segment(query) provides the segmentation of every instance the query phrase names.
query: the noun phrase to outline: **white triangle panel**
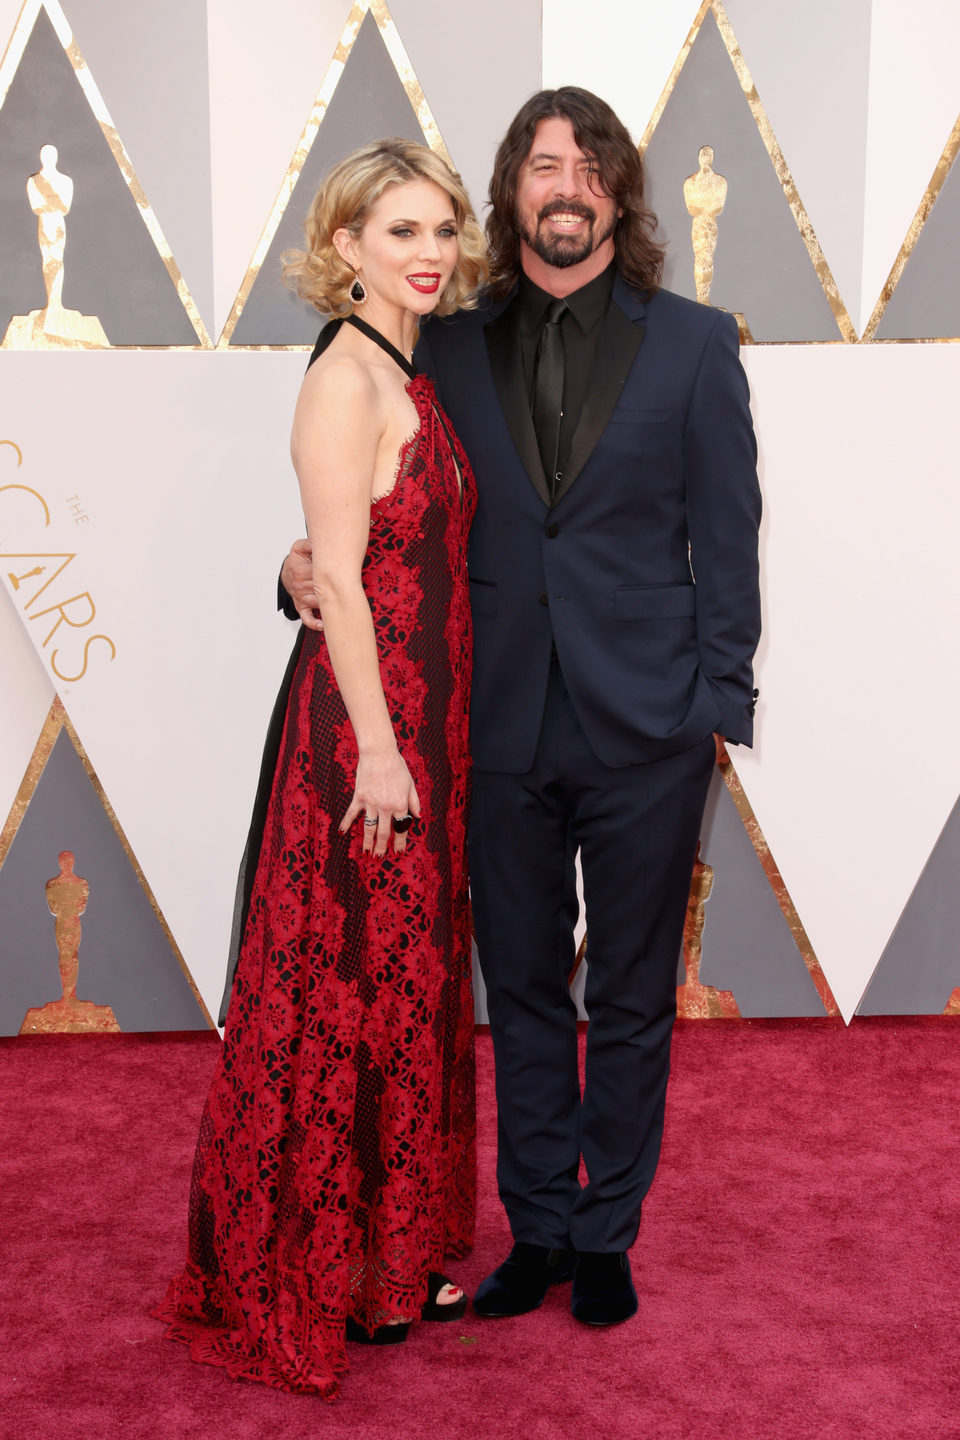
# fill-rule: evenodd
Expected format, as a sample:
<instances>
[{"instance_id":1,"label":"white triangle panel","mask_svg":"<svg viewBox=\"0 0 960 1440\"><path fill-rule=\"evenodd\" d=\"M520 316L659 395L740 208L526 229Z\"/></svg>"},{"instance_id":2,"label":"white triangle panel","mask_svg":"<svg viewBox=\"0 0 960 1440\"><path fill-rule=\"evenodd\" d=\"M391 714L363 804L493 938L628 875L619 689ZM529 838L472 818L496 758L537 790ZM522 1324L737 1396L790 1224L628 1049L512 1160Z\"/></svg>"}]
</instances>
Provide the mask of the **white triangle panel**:
<instances>
[{"instance_id":1,"label":"white triangle panel","mask_svg":"<svg viewBox=\"0 0 960 1440\"><path fill-rule=\"evenodd\" d=\"M23 470L47 501L52 521L47 529L27 510L6 531L7 549L75 554L40 599L24 608L28 582L20 589L16 614L47 676L53 664L72 681L56 683L76 729L208 1008L216 1014L223 978L236 874L250 813L266 724L295 632L275 611L276 573L290 541L304 525L288 449L290 422L304 364L301 354L219 356L207 353L115 352L13 356L5 365L5 395L25 434L44 438L25 450ZM44 644L59 611L37 617L35 612L62 601L68 618ZM0 561L4 615L11 609L6 563ZM76 524L77 503L89 520ZM85 626L91 600L97 614Z\"/></svg>"},{"instance_id":2,"label":"white triangle panel","mask_svg":"<svg viewBox=\"0 0 960 1440\"><path fill-rule=\"evenodd\" d=\"M351 10L350 0L319 4L314 0L287 0L268 8L259 0L208 0L208 27L214 256L215 336L219 335L232 307Z\"/></svg>"},{"instance_id":3,"label":"white triangle panel","mask_svg":"<svg viewBox=\"0 0 960 1440\"><path fill-rule=\"evenodd\" d=\"M960 572L955 560L960 507L952 417L960 378L960 347L802 347L750 349L745 352L761 446L761 477L765 502L762 542L764 633L758 657L757 749L733 752L739 775L843 1015L851 1016L960 789L960 750L956 738L960 677L955 661Z\"/></svg>"},{"instance_id":4,"label":"white triangle panel","mask_svg":"<svg viewBox=\"0 0 960 1440\"><path fill-rule=\"evenodd\" d=\"M960 7L943 0L913 0L908 8L899 0L872 0L869 116L861 321L860 334L880 296L960 111L960 91L957 84L957 58L960 53Z\"/></svg>"}]
</instances>

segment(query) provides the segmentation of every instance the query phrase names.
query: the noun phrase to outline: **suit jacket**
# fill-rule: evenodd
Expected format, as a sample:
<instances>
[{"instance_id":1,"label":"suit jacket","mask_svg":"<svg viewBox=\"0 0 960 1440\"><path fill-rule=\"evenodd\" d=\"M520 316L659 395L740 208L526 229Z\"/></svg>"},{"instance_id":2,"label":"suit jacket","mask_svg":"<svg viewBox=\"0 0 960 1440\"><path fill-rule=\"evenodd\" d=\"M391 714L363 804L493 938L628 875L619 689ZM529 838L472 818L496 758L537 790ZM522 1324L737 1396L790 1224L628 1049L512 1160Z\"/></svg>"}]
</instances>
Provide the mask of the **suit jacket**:
<instances>
[{"instance_id":1,"label":"suit jacket","mask_svg":"<svg viewBox=\"0 0 960 1440\"><path fill-rule=\"evenodd\" d=\"M520 309L509 300L427 323L417 347L416 363L431 376L475 470L479 500L470 540L469 567L475 639L470 744L477 769L521 773L533 763L554 643L573 705L588 740L601 762L618 768L675 753L718 731L735 743L751 743L754 700L752 658L760 633L757 541L760 501L747 381L739 361L737 325L731 316L661 290L647 300L617 277L599 343L597 363L564 474L552 503L540 460L515 335Z\"/></svg>"}]
</instances>

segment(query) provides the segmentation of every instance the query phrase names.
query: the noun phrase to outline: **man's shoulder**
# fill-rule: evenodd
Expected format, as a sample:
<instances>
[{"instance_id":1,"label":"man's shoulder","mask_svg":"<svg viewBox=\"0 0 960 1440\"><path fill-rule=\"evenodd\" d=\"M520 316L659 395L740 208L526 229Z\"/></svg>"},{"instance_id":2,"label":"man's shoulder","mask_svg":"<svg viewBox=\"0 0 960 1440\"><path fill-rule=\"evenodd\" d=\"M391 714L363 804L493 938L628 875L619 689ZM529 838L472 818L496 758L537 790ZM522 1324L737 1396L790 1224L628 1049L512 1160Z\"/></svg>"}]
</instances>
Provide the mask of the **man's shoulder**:
<instances>
[{"instance_id":1,"label":"man's shoulder","mask_svg":"<svg viewBox=\"0 0 960 1440\"><path fill-rule=\"evenodd\" d=\"M719 325L737 328L737 323L733 316L723 311L660 287L646 301L647 314L650 321L681 329L688 335L704 339Z\"/></svg>"},{"instance_id":2,"label":"man's shoulder","mask_svg":"<svg viewBox=\"0 0 960 1440\"><path fill-rule=\"evenodd\" d=\"M461 309L448 316L430 315L423 325L421 332L432 345L435 341L441 343L461 337L474 334L489 322L494 312L493 301L482 295L473 309Z\"/></svg>"}]
</instances>

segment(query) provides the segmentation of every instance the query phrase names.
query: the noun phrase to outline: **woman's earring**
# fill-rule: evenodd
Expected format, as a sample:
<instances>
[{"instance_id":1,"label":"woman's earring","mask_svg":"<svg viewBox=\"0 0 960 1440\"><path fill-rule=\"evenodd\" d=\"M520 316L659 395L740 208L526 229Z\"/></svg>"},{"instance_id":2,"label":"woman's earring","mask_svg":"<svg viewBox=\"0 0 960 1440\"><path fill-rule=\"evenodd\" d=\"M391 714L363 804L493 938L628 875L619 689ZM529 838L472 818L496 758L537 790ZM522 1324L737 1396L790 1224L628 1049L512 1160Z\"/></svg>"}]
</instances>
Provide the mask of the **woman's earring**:
<instances>
[{"instance_id":1,"label":"woman's earring","mask_svg":"<svg viewBox=\"0 0 960 1440\"><path fill-rule=\"evenodd\" d=\"M349 292L351 300L354 304L359 305L363 304L367 297L367 293L358 273Z\"/></svg>"}]
</instances>

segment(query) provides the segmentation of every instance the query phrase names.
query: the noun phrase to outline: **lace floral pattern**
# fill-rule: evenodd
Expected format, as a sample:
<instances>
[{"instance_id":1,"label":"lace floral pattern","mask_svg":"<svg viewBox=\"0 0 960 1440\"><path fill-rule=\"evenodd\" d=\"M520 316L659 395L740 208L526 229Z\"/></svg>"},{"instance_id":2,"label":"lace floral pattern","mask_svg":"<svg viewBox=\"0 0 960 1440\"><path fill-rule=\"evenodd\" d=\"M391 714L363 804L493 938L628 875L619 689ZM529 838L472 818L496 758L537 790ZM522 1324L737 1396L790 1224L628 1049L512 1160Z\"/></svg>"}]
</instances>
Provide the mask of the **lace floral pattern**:
<instances>
[{"instance_id":1,"label":"lace floral pattern","mask_svg":"<svg viewBox=\"0 0 960 1440\"><path fill-rule=\"evenodd\" d=\"M429 381L420 375L406 388L418 411L419 429L403 448L395 487L373 505L363 577L374 620L383 684L399 745L421 797L422 819L411 827L403 855L364 856L359 822L343 837L337 827L352 795L358 752L322 637L308 630L294 678L223 1045L201 1126L191 1187L187 1262L156 1313L198 1359L283 1389L334 1397L348 1368L344 1340L346 1316L371 1329L392 1319L416 1316L427 1297L427 1275L472 1244L475 1203L475 1132L472 1010L465 843L469 782L467 719L471 647L465 544L476 498L466 457L443 421Z\"/></svg>"}]
</instances>

